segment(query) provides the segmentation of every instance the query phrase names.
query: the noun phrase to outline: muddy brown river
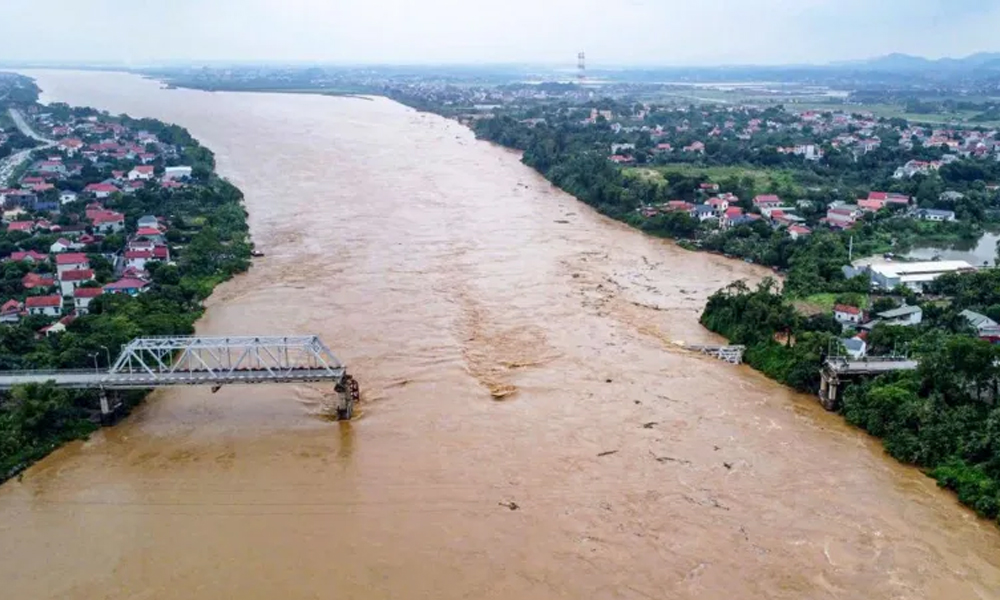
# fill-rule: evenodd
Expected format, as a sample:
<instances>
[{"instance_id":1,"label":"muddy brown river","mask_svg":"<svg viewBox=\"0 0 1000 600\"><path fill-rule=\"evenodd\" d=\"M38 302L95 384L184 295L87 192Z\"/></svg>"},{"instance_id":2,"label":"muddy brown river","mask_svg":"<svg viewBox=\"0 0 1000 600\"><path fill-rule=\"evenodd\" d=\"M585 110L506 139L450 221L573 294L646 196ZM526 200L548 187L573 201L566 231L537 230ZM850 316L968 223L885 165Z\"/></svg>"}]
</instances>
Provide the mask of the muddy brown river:
<instances>
[{"instance_id":1,"label":"muddy brown river","mask_svg":"<svg viewBox=\"0 0 1000 600\"><path fill-rule=\"evenodd\" d=\"M254 239L266 254L249 273L218 288L198 331L208 334L319 333L362 383L363 402L353 423L331 423L322 416L331 391L317 385L158 391L124 423L57 451L0 490L0 585L10 599L459 599L615 598L624 599L904 598L963 599L1000 597L1000 534L917 471L895 464L878 445L817 405L751 371L680 351L674 342L714 339L696 321L707 295L733 280L764 275L751 266L676 248L601 217L522 166L514 153L477 141L463 126L383 100L291 95L229 94L174 90L126 74L35 72L45 98L180 123L216 152L220 171L245 191ZM499 402L490 395L498 388L514 392Z\"/></svg>"}]
</instances>

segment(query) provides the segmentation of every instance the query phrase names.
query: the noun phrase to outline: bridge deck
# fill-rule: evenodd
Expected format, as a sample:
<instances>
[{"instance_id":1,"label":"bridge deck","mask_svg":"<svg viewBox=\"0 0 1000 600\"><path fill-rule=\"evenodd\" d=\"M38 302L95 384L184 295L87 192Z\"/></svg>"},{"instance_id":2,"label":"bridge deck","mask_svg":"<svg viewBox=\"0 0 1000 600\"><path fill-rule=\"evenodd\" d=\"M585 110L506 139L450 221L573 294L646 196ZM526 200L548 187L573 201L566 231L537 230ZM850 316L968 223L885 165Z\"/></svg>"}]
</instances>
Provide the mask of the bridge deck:
<instances>
[{"instance_id":1,"label":"bridge deck","mask_svg":"<svg viewBox=\"0 0 1000 600\"><path fill-rule=\"evenodd\" d=\"M6 390L18 385L33 383L45 383L51 381L58 387L85 389L143 389L159 387L191 385L213 385L324 382L339 382L344 375L346 369L342 368L295 369L279 372L263 370L246 370L223 373L204 371L161 373L151 374L147 372L121 373L70 370L44 371L0 372L0 390Z\"/></svg>"},{"instance_id":2,"label":"bridge deck","mask_svg":"<svg viewBox=\"0 0 1000 600\"><path fill-rule=\"evenodd\" d=\"M885 373L900 370L912 370L917 368L919 363L914 360L901 359L893 360L831 360L827 361L827 367L835 373L848 375L853 374L862 374Z\"/></svg>"}]
</instances>

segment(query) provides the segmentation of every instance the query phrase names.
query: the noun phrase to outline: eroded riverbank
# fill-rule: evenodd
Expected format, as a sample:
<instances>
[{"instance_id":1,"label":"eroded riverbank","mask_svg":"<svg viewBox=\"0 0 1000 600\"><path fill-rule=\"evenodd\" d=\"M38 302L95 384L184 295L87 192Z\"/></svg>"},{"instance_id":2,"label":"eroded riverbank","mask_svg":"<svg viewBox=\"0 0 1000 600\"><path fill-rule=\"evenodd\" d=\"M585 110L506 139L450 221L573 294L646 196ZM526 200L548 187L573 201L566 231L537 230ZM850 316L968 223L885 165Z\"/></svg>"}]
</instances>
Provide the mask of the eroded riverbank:
<instances>
[{"instance_id":1,"label":"eroded riverbank","mask_svg":"<svg viewBox=\"0 0 1000 600\"><path fill-rule=\"evenodd\" d=\"M389 102L297 95L223 94L161 89L157 83L117 74L37 72L46 98L180 123L216 152L219 170L246 193L253 238L268 255L247 274L218 287L199 330L205 333L305 332L321 334L361 380L365 398L357 421L339 426L319 419L322 387L233 388L160 392L126 423L52 455L0 490L0 574L11 597L300 598L323 597L548 598L556 597L673 598L990 598L1000 589L1000 536L914 470L896 465L878 446L816 405L751 371L679 352L672 342L713 339L696 321L707 295L734 279L765 274L751 265L684 251L604 218L552 187L509 153L479 142L463 126ZM501 384L518 388L505 402L492 401L488 388Z\"/></svg>"}]
</instances>

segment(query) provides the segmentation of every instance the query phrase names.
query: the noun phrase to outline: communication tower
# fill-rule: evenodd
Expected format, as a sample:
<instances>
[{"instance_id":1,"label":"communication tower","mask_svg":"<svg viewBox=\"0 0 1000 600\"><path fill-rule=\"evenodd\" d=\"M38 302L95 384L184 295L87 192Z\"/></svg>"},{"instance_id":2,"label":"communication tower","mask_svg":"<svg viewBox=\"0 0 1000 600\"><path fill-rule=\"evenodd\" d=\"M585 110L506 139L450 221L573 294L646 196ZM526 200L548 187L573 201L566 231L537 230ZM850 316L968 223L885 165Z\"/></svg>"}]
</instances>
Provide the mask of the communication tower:
<instances>
[{"instance_id":1,"label":"communication tower","mask_svg":"<svg viewBox=\"0 0 1000 600\"><path fill-rule=\"evenodd\" d=\"M585 81L586 77L586 69L585 52L578 52L578 83L582 85Z\"/></svg>"}]
</instances>

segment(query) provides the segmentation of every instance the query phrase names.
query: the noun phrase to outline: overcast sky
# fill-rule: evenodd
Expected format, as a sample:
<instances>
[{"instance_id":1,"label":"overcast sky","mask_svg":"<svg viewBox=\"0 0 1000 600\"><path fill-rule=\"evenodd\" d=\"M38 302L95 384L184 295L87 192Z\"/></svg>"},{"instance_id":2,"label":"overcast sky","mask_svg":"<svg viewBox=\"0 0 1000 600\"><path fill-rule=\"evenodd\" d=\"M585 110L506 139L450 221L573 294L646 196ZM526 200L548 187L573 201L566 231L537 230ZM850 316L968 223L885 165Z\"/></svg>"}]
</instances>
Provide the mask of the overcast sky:
<instances>
[{"instance_id":1,"label":"overcast sky","mask_svg":"<svg viewBox=\"0 0 1000 600\"><path fill-rule=\"evenodd\" d=\"M577 51L586 50L590 67L636 64L640 65L779 64L844 60L900 52L939 57L1000 49L1000 0L145 0L0 0L0 60L116 61L136 65L169 60L229 60L316 61L346 63L441 63L518 62L574 64Z\"/></svg>"}]
</instances>

